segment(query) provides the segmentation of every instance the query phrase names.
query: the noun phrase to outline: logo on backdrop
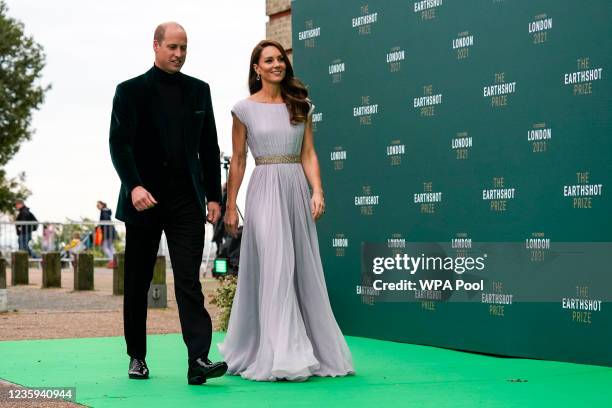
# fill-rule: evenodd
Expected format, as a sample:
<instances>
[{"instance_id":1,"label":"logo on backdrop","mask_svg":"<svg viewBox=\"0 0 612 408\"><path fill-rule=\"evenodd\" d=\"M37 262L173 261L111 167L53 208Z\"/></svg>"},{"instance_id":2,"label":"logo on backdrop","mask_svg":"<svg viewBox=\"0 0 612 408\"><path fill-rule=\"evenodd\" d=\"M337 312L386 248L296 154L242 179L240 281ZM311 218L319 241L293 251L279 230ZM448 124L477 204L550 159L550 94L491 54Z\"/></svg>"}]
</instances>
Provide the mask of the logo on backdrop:
<instances>
[{"instance_id":1,"label":"logo on backdrop","mask_svg":"<svg viewBox=\"0 0 612 408\"><path fill-rule=\"evenodd\" d=\"M577 285L574 297L563 297L561 303L561 308L568 311L572 322L579 324L584 324L588 325L592 324L594 315L593 313L601 312L602 304L602 300L596 299L592 299L589 293L590 288L586 285Z\"/></svg>"},{"instance_id":2,"label":"logo on backdrop","mask_svg":"<svg viewBox=\"0 0 612 408\"><path fill-rule=\"evenodd\" d=\"M434 20L437 16L437 10L443 5L443 0L422 0L414 2L414 12L420 14L421 20L425 21L428 20Z\"/></svg>"},{"instance_id":3,"label":"logo on backdrop","mask_svg":"<svg viewBox=\"0 0 612 408\"><path fill-rule=\"evenodd\" d=\"M470 48L474 45L474 36L469 33L469 31L465 31L459 33L456 38L452 39L452 49L456 54L456 58L459 60L468 59L469 55Z\"/></svg>"},{"instance_id":4,"label":"logo on backdrop","mask_svg":"<svg viewBox=\"0 0 612 408\"><path fill-rule=\"evenodd\" d=\"M506 292L502 281L491 281L481 294L481 303L488 306L489 315L495 317L504 318L505 316L506 307L510 307L513 303L514 294Z\"/></svg>"},{"instance_id":5,"label":"logo on backdrop","mask_svg":"<svg viewBox=\"0 0 612 408\"><path fill-rule=\"evenodd\" d=\"M361 96L361 106L357 106L353 107L353 116L359 119L359 124L364 126L368 126L372 124L372 116L379 114L379 104L371 104L370 96Z\"/></svg>"},{"instance_id":6,"label":"logo on backdrop","mask_svg":"<svg viewBox=\"0 0 612 408\"><path fill-rule=\"evenodd\" d=\"M403 237L401 233L392 233L391 237L387 238L387 247L390 249L393 256L400 255L404 253L406 246L406 241L404 237Z\"/></svg>"},{"instance_id":7,"label":"logo on backdrop","mask_svg":"<svg viewBox=\"0 0 612 408\"><path fill-rule=\"evenodd\" d=\"M548 148L548 144L552 137L552 130L549 126L548 128L546 123L542 122L543 123L535 123L530 130L527 131L527 141L531 144L533 153L542 153L546 152Z\"/></svg>"},{"instance_id":8,"label":"logo on backdrop","mask_svg":"<svg viewBox=\"0 0 612 408\"><path fill-rule=\"evenodd\" d=\"M369 5L364 5L360 7L361 15L356 17L352 17L352 27L358 30L359 35L370 35L372 31L372 25L378 21L378 12L370 12Z\"/></svg>"},{"instance_id":9,"label":"logo on backdrop","mask_svg":"<svg viewBox=\"0 0 612 408\"><path fill-rule=\"evenodd\" d=\"M492 189L482 189L482 200L490 202L489 209L493 212L503 212L507 211L508 201L515 199L516 188L506 187L505 178L503 177L494 177L492 181Z\"/></svg>"},{"instance_id":10,"label":"logo on backdrop","mask_svg":"<svg viewBox=\"0 0 612 408\"><path fill-rule=\"evenodd\" d=\"M368 185L364 185L362 188L362 195L356 196L354 198L354 203L360 210L360 214L365 216L369 216L374 215L374 208L379 205L379 200L380 196L372 194L372 188Z\"/></svg>"},{"instance_id":11,"label":"logo on backdrop","mask_svg":"<svg viewBox=\"0 0 612 408\"><path fill-rule=\"evenodd\" d=\"M505 72L494 73L494 85L483 86L483 98L490 98L490 105L494 108L503 108L509 105L509 95L514 94L516 89L516 82L507 82L505 75Z\"/></svg>"},{"instance_id":12,"label":"logo on backdrop","mask_svg":"<svg viewBox=\"0 0 612 408\"><path fill-rule=\"evenodd\" d=\"M304 48L315 48L316 44L315 39L321 35L321 27L315 25L314 20L306 20L304 25L306 29L298 32L298 40L304 42Z\"/></svg>"},{"instance_id":13,"label":"logo on backdrop","mask_svg":"<svg viewBox=\"0 0 612 408\"><path fill-rule=\"evenodd\" d=\"M393 47L386 55L386 63L388 64L390 72L401 72L401 61L405 61L405 51L399 47Z\"/></svg>"},{"instance_id":14,"label":"logo on backdrop","mask_svg":"<svg viewBox=\"0 0 612 408\"><path fill-rule=\"evenodd\" d=\"M317 132L320 125L323 120L323 112L313 112L312 117L312 128L313 132Z\"/></svg>"},{"instance_id":15,"label":"logo on backdrop","mask_svg":"<svg viewBox=\"0 0 612 408\"><path fill-rule=\"evenodd\" d=\"M451 148L455 153L455 158L458 160L467 160L469 157L469 151L471 150L473 143L472 137L468 133L467 131L461 131L456 133L456 137L452 138L451 143Z\"/></svg>"},{"instance_id":16,"label":"logo on backdrop","mask_svg":"<svg viewBox=\"0 0 612 408\"><path fill-rule=\"evenodd\" d=\"M349 244L349 240L345 236L345 234L341 233L336 233L334 238L332 238L332 246L335 250L335 255L338 257L344 257L346 254L346 248L348 248Z\"/></svg>"},{"instance_id":17,"label":"logo on backdrop","mask_svg":"<svg viewBox=\"0 0 612 408\"><path fill-rule=\"evenodd\" d=\"M434 117L436 114L435 106L442 104L442 99L443 95L440 93L434 93L433 85L426 85L421 88L423 88L423 96L419 97L415 97L413 100L413 105L415 109L419 109L421 117Z\"/></svg>"},{"instance_id":18,"label":"logo on backdrop","mask_svg":"<svg viewBox=\"0 0 612 408\"><path fill-rule=\"evenodd\" d=\"M529 253L529 258L530 262L535 263L542 262L546 259L547 255L550 250L550 238L547 238L545 232L533 232L530 237L525 239L525 248Z\"/></svg>"},{"instance_id":19,"label":"logo on backdrop","mask_svg":"<svg viewBox=\"0 0 612 408\"><path fill-rule=\"evenodd\" d=\"M576 184L572 185L564 185L563 190L564 197L569 197L572 201L572 208L579 209L592 209L594 200L595 200L602 195L603 188L603 184L593 184L591 181L591 176L590 171L580 171L576 173Z\"/></svg>"},{"instance_id":20,"label":"logo on backdrop","mask_svg":"<svg viewBox=\"0 0 612 408\"><path fill-rule=\"evenodd\" d=\"M413 197L414 203L420 205L420 210L421 214L434 214L436 210L436 204L441 203L443 192L435 192L433 188L433 184L430 180L426 182L423 182L423 192L418 193L414 193Z\"/></svg>"},{"instance_id":21,"label":"logo on backdrop","mask_svg":"<svg viewBox=\"0 0 612 408\"><path fill-rule=\"evenodd\" d=\"M592 68L592 64L589 57L583 57L576 60L576 65L577 71L566 73L564 76L564 84L566 85L572 86L573 95L576 96L585 95L589 95L593 93L593 82L601 80L603 75L603 67Z\"/></svg>"},{"instance_id":22,"label":"logo on backdrop","mask_svg":"<svg viewBox=\"0 0 612 408\"><path fill-rule=\"evenodd\" d=\"M463 232L455 233L455 237L451 239L451 248L456 252L455 255L457 257L467 257L469 252L472 248L472 240L467 233Z\"/></svg>"},{"instance_id":23,"label":"logo on backdrop","mask_svg":"<svg viewBox=\"0 0 612 408\"><path fill-rule=\"evenodd\" d=\"M548 41L548 32L552 29L553 23L553 19L546 16L546 14L541 14L535 16L533 20L528 25L528 31L531 36L533 40L533 44L542 44Z\"/></svg>"},{"instance_id":24,"label":"logo on backdrop","mask_svg":"<svg viewBox=\"0 0 612 408\"><path fill-rule=\"evenodd\" d=\"M332 83L338 83L342 81L342 75L345 71L346 70L345 63L340 59L336 59L329 65L328 70L331 80Z\"/></svg>"},{"instance_id":25,"label":"logo on backdrop","mask_svg":"<svg viewBox=\"0 0 612 408\"><path fill-rule=\"evenodd\" d=\"M344 164L347 158L347 151L341 146L336 146L335 148L334 146L334 151L330 152L330 158L333 164L333 166L334 170L338 171L343 169L344 168Z\"/></svg>"},{"instance_id":26,"label":"logo on backdrop","mask_svg":"<svg viewBox=\"0 0 612 408\"><path fill-rule=\"evenodd\" d=\"M373 286L370 277L362 277L362 285L356 285L356 294L360 295L362 303L370 306L374 304L374 298L380 296L380 291L376 290Z\"/></svg>"},{"instance_id":27,"label":"logo on backdrop","mask_svg":"<svg viewBox=\"0 0 612 408\"><path fill-rule=\"evenodd\" d=\"M390 142L390 144L386 146L386 154L389 160L390 166L399 166L402 162L402 158L405 154L405 145L399 140L394 140Z\"/></svg>"}]
</instances>

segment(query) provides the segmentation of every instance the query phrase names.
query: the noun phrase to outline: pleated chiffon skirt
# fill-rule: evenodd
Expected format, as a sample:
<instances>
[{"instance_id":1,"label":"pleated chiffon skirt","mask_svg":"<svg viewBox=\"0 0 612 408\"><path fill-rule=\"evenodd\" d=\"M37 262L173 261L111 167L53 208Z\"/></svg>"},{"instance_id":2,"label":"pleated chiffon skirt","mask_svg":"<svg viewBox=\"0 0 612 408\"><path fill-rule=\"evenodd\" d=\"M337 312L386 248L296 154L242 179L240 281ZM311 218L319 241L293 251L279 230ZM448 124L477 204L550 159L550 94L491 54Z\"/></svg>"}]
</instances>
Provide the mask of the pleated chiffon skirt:
<instances>
[{"instance_id":1,"label":"pleated chiffon skirt","mask_svg":"<svg viewBox=\"0 0 612 408\"><path fill-rule=\"evenodd\" d=\"M311 214L309 189L302 166L298 163L261 165L255 168L248 186L245 219L241 246L238 285L234 300L227 334L219 349L229 366L229 373L253 380L264 381L286 380L301 381L311 376L342 376L354 373L351 354L335 319L330 305L321 262L315 224Z\"/></svg>"}]
</instances>

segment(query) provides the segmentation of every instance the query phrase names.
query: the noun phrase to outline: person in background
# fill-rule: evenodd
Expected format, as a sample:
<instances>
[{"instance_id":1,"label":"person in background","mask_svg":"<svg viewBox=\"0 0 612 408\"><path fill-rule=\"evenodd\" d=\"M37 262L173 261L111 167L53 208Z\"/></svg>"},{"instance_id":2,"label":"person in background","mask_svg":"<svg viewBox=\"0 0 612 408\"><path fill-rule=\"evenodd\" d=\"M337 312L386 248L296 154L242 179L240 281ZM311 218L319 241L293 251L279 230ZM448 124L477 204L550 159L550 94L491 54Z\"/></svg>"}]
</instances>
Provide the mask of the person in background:
<instances>
[{"instance_id":1,"label":"person in background","mask_svg":"<svg viewBox=\"0 0 612 408\"><path fill-rule=\"evenodd\" d=\"M43 251L47 251L47 252L56 250L55 240L56 236L55 225L53 224L43 224L42 241L41 246Z\"/></svg>"},{"instance_id":2,"label":"person in background","mask_svg":"<svg viewBox=\"0 0 612 408\"><path fill-rule=\"evenodd\" d=\"M115 252L113 242L117 238L117 234L115 229L113 225L104 224L99 227L102 229L103 240L102 238L102 249L104 253L109 260L107 267L110 268L115 268L114 254ZM112 211L108 208L106 203L102 201L97 201L97 207L100 212L99 220L108 222L112 221Z\"/></svg>"},{"instance_id":3,"label":"person in background","mask_svg":"<svg viewBox=\"0 0 612 408\"><path fill-rule=\"evenodd\" d=\"M220 254L221 247L223 243L225 235L225 227L224 223L223 218L225 214L225 209L227 198L227 183L224 183L222 187L221 211L221 215L218 221L214 225L214 229L212 241L216 243L216 256L218 257Z\"/></svg>"},{"instance_id":4,"label":"person in background","mask_svg":"<svg viewBox=\"0 0 612 408\"><path fill-rule=\"evenodd\" d=\"M71 241L66 245L63 248L66 253L75 254L82 247L82 243L81 239L80 234L79 232L73 232Z\"/></svg>"},{"instance_id":5,"label":"person in background","mask_svg":"<svg viewBox=\"0 0 612 408\"><path fill-rule=\"evenodd\" d=\"M30 243L33 231L37 230L38 225L20 224L16 225L18 240L19 250L23 251L27 251L30 257L35 258L36 256L30 247ZM25 204L23 200L19 199L15 201L15 207L18 212L16 219L17 222L30 221L37 221L35 216Z\"/></svg>"}]
</instances>

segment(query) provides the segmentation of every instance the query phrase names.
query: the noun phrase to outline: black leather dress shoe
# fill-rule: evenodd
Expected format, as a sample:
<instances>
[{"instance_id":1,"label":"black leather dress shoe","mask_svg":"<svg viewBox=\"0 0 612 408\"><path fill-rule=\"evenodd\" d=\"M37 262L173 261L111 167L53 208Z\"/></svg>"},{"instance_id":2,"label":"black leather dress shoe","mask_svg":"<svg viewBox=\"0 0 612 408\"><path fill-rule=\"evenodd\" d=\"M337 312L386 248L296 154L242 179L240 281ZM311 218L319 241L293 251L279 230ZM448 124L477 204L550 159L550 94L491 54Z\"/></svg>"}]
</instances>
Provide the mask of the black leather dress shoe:
<instances>
[{"instance_id":1,"label":"black leather dress shoe","mask_svg":"<svg viewBox=\"0 0 612 408\"><path fill-rule=\"evenodd\" d=\"M189 361L188 378L188 383L191 385L199 385L205 383L208 378L213 378L223 376L226 372L228 368L227 364L224 362L216 362L214 363L208 359L198 358L192 361Z\"/></svg>"},{"instance_id":2,"label":"black leather dress shoe","mask_svg":"<svg viewBox=\"0 0 612 408\"><path fill-rule=\"evenodd\" d=\"M144 359L140 359L130 358L130 363L128 373L130 379L149 379L149 370Z\"/></svg>"}]
</instances>

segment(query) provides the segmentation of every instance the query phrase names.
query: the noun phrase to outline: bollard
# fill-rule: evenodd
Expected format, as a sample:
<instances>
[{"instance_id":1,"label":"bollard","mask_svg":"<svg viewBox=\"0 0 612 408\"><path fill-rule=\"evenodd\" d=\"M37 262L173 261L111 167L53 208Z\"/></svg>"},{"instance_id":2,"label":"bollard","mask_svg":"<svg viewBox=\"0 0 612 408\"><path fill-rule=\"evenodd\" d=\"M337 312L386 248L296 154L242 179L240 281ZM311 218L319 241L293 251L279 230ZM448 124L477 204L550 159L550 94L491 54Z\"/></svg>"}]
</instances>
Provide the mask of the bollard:
<instances>
[{"instance_id":1,"label":"bollard","mask_svg":"<svg viewBox=\"0 0 612 408\"><path fill-rule=\"evenodd\" d=\"M8 309L7 280L6 282L6 267L7 263L4 258L0 258L0 312L6 312Z\"/></svg>"},{"instance_id":2,"label":"bollard","mask_svg":"<svg viewBox=\"0 0 612 408\"><path fill-rule=\"evenodd\" d=\"M75 254L74 271L74 290L94 290L94 259L93 254L85 252Z\"/></svg>"},{"instance_id":3,"label":"bollard","mask_svg":"<svg viewBox=\"0 0 612 408\"><path fill-rule=\"evenodd\" d=\"M156 262L154 268L152 283L151 283L148 294L148 308L167 308L167 296L166 273L166 263L165 256L157 256Z\"/></svg>"},{"instance_id":4,"label":"bollard","mask_svg":"<svg viewBox=\"0 0 612 408\"><path fill-rule=\"evenodd\" d=\"M61 269L60 252L47 252L42 254L42 287L44 288L61 287Z\"/></svg>"},{"instance_id":5,"label":"bollard","mask_svg":"<svg viewBox=\"0 0 612 408\"><path fill-rule=\"evenodd\" d=\"M125 262L125 253L116 253L114 256L114 263L115 265L113 269L113 295L124 295L124 284Z\"/></svg>"},{"instance_id":6,"label":"bollard","mask_svg":"<svg viewBox=\"0 0 612 408\"><path fill-rule=\"evenodd\" d=\"M11 269L12 285L29 285L29 254L25 251L17 251L12 253L11 260Z\"/></svg>"}]
</instances>

